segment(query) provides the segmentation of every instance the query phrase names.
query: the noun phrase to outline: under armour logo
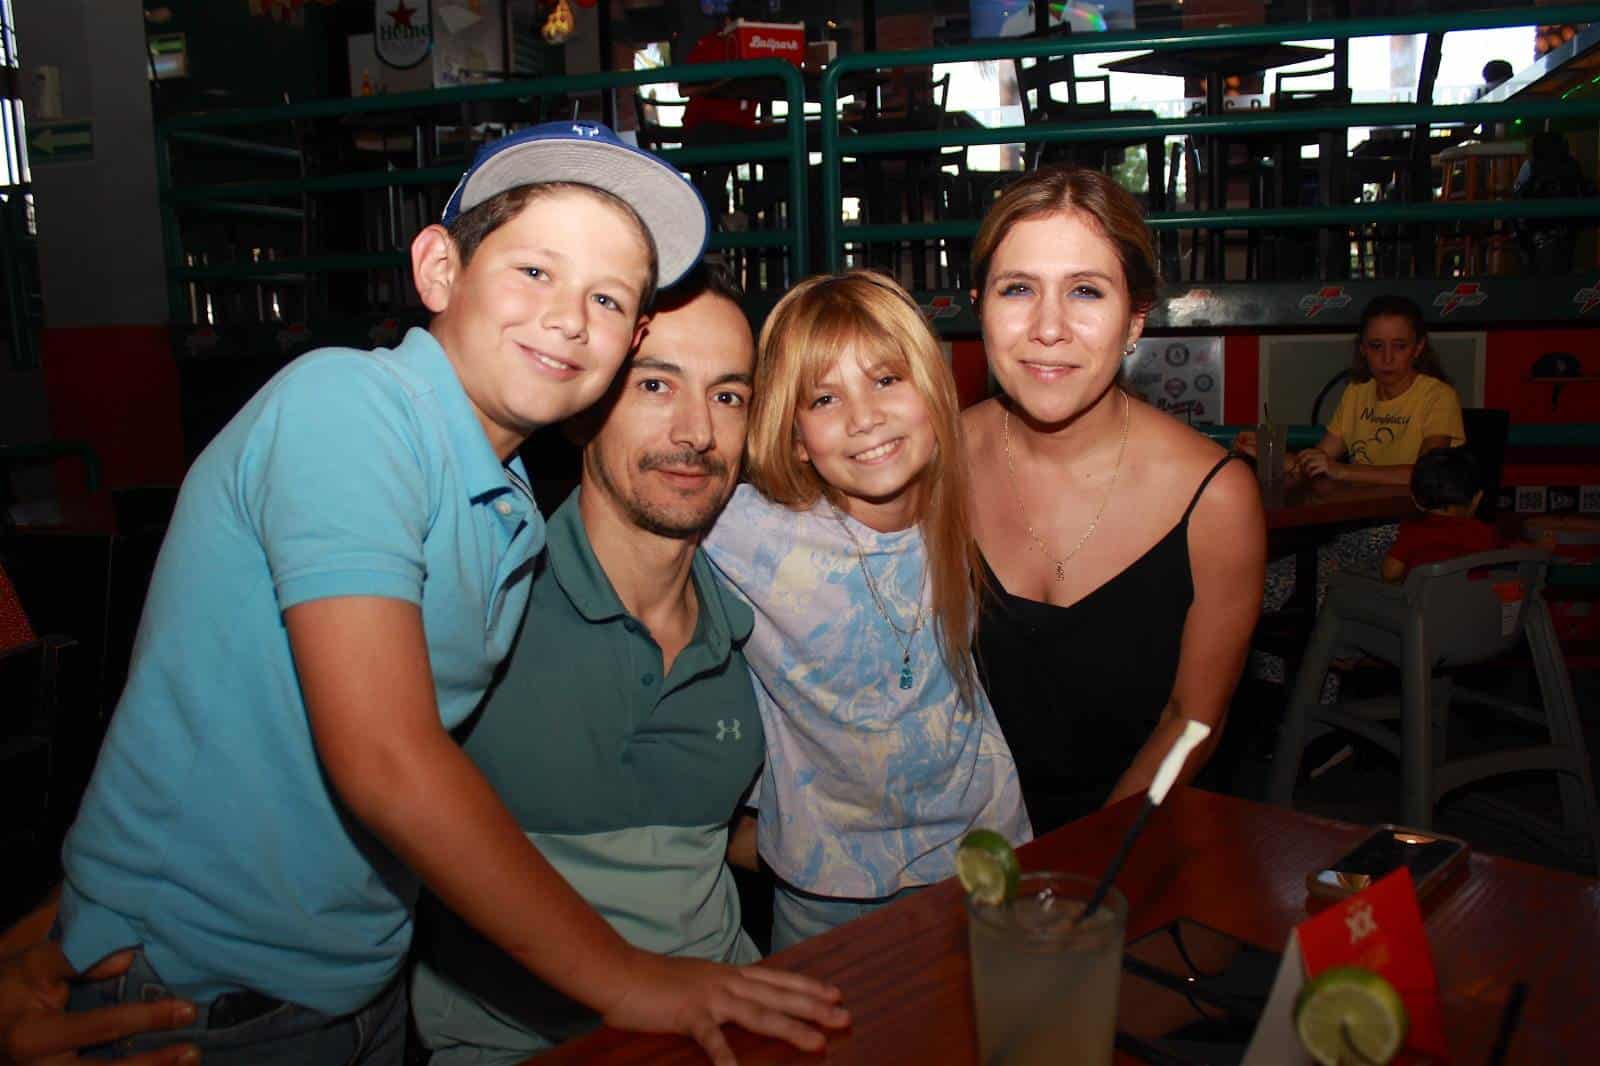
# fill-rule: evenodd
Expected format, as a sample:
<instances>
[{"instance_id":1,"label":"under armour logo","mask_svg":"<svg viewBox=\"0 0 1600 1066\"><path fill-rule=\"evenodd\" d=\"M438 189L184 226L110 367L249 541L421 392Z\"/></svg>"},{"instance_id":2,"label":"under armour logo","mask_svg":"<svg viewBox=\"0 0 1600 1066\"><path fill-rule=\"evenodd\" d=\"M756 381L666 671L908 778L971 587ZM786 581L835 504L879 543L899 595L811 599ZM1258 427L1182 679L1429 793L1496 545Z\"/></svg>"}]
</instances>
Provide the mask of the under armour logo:
<instances>
[{"instance_id":1,"label":"under armour logo","mask_svg":"<svg viewBox=\"0 0 1600 1066\"><path fill-rule=\"evenodd\" d=\"M594 125L578 123L572 124L572 132L578 136L587 137L596 137L600 134L598 128Z\"/></svg>"},{"instance_id":2,"label":"under armour logo","mask_svg":"<svg viewBox=\"0 0 1600 1066\"><path fill-rule=\"evenodd\" d=\"M735 719L730 722L719 719L717 723L717 730L716 739L719 743L724 741L731 734L733 741L742 741L739 719Z\"/></svg>"}]
</instances>

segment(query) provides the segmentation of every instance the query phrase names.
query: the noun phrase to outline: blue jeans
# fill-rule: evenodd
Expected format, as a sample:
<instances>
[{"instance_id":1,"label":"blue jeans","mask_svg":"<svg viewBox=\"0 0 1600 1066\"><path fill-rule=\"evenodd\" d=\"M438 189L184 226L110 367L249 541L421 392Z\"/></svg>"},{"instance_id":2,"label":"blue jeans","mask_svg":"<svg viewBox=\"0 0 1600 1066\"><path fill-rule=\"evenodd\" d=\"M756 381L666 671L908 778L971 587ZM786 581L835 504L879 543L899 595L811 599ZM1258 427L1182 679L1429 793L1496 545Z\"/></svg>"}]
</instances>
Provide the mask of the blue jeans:
<instances>
[{"instance_id":1,"label":"blue jeans","mask_svg":"<svg viewBox=\"0 0 1600 1066\"><path fill-rule=\"evenodd\" d=\"M368 1005L352 1013L336 1017L284 1001L255 1016L234 1021L216 1007L222 1000L196 1004L199 1014L194 1026L123 1039L96 1049L88 1058L113 1059L182 1042L197 1045L206 1066L402 1066L405 1034L404 980L397 979ZM121 976L73 987L67 1010L82 1011L114 1005L163 999L173 995L140 950L130 968Z\"/></svg>"}]
</instances>

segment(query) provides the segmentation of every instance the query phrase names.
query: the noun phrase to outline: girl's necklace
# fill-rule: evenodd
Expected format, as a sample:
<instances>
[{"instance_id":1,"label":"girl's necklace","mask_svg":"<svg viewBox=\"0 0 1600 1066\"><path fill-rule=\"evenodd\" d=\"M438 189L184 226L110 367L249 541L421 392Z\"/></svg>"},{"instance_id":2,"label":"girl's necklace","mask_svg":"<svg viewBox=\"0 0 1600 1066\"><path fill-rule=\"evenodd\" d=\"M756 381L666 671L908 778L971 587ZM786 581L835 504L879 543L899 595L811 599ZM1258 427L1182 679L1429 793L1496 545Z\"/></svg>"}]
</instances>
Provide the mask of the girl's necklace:
<instances>
[{"instance_id":1,"label":"girl's necklace","mask_svg":"<svg viewBox=\"0 0 1600 1066\"><path fill-rule=\"evenodd\" d=\"M1046 543L1029 523L1016 472L1009 432L1009 408L1004 408L1002 425L1004 448L1013 491L1028 534L1046 559L1054 562L1054 577L1059 582L1064 581L1066 563L1072 559L1093 535L1114 491L1118 480L1128 438L1132 403L1124 392L1124 415L1120 441L1112 477L1093 519L1072 549L1060 558L1053 557Z\"/></svg>"},{"instance_id":2,"label":"girl's necklace","mask_svg":"<svg viewBox=\"0 0 1600 1066\"><path fill-rule=\"evenodd\" d=\"M913 687L914 677L910 664L910 645L924 623L924 605L922 601L920 580L917 610L910 631L902 630L891 615L867 564L861 545L850 528L844 515L832 501L828 500L830 508L852 545L872 601L877 611L893 632L903 654L898 681L900 690L908 690Z\"/></svg>"}]
</instances>

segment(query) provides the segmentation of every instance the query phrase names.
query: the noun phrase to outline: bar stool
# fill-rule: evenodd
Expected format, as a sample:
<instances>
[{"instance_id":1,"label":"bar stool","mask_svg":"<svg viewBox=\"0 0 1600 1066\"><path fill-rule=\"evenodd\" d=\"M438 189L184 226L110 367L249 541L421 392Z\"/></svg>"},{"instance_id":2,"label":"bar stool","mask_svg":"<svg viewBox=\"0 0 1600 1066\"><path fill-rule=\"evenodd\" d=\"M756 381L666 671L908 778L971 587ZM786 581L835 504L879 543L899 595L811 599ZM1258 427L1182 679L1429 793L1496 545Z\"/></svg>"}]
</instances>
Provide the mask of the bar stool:
<instances>
[{"instance_id":1,"label":"bar stool","mask_svg":"<svg viewBox=\"0 0 1600 1066\"><path fill-rule=\"evenodd\" d=\"M1359 735L1400 756L1402 771L1402 821L1417 828L1429 828L1437 799L1471 782L1520 771L1549 770L1557 772L1563 818L1560 833L1577 837L1600 868L1600 818L1577 705L1543 592L1549 557L1543 550L1515 549L1473 555L1415 568L1400 585L1350 574L1335 574L1298 674L1274 762L1268 799L1289 806L1310 724L1328 724ZM1549 743L1456 758L1448 758L1448 713L1452 698L1491 707L1548 730ZM1352 646L1401 668L1401 697L1325 705L1318 703L1324 677L1334 657ZM1542 698L1542 710L1455 686L1447 670L1496 657L1519 646L1526 639ZM1549 827L1524 812L1505 812L1536 832ZM1400 721L1399 734L1377 723L1396 718Z\"/></svg>"},{"instance_id":2,"label":"bar stool","mask_svg":"<svg viewBox=\"0 0 1600 1066\"><path fill-rule=\"evenodd\" d=\"M1441 202L1473 202L1511 198L1516 175L1527 157L1525 145L1520 140L1466 144L1447 149L1435 156L1441 167L1442 177L1439 198ZM1496 223L1460 223L1455 232L1439 235L1435 252L1435 273L1441 277L1515 274L1519 270L1513 234Z\"/></svg>"}]
</instances>

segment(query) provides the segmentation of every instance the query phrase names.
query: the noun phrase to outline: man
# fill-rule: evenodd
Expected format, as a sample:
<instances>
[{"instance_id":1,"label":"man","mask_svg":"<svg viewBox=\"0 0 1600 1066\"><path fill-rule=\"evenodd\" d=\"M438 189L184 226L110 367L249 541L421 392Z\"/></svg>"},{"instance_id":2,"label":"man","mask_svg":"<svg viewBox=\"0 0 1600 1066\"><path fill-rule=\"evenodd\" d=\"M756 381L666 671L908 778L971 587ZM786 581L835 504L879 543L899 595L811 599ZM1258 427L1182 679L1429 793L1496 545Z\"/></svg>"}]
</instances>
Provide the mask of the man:
<instances>
[{"instance_id":1,"label":"man","mask_svg":"<svg viewBox=\"0 0 1600 1066\"><path fill-rule=\"evenodd\" d=\"M512 957L622 1027L691 1033L728 1062L718 1023L731 1019L769 1033L778 1029L752 999L834 1025L836 991L784 974L782 998L738 970L653 957L621 939L535 849L448 733L475 708L524 616L530 564L544 544L544 527L514 451L532 429L583 410L604 394L644 326L657 281L673 282L698 259L708 228L703 202L675 170L591 122L536 126L483 148L449 200L442 223L425 228L412 243L413 279L432 320L391 351L315 351L287 366L240 411L190 469L153 578L129 678L65 853L59 912L61 950L80 973L123 948L136 949L124 975L75 987L69 1009L85 1012L176 995L195 1004L194 1024L116 1045L124 1053L182 1039L214 1063L399 1063L404 1013L399 977L418 880ZM58 1004L65 991L47 945L30 944L0 963L0 1037L14 1046L54 1022L25 999ZM787 1016L785 1032L817 1047L821 1034Z\"/></svg>"},{"instance_id":2,"label":"man","mask_svg":"<svg viewBox=\"0 0 1600 1066\"><path fill-rule=\"evenodd\" d=\"M534 581L527 625L464 748L543 854L629 943L656 953L744 964L760 957L741 929L737 892L724 858L730 817L762 764L764 742L741 646L753 624L750 608L722 586L698 547L738 480L753 373L753 338L737 302L717 278L707 275L667 293L606 403L577 422L584 449L580 486L549 521L548 551ZM425 932L412 995L418 1027L437 1065L514 1063L595 1023L595 1016L533 978L449 913L437 913L432 936Z\"/></svg>"}]
</instances>

